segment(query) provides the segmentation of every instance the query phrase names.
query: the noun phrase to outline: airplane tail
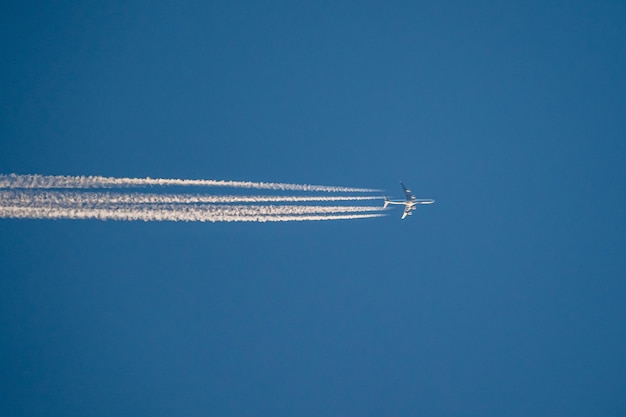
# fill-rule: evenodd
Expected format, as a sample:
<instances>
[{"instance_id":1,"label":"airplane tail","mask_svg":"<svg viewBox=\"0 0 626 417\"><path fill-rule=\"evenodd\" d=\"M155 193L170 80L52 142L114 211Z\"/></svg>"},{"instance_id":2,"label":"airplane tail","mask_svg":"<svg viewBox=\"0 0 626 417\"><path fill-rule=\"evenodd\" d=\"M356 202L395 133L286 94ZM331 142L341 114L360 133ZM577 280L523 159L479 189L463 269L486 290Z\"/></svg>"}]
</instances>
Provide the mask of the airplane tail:
<instances>
[{"instance_id":1,"label":"airplane tail","mask_svg":"<svg viewBox=\"0 0 626 417\"><path fill-rule=\"evenodd\" d=\"M384 198L384 203L383 207L384 209L388 207L389 203L389 201L387 197L385 195Z\"/></svg>"}]
</instances>

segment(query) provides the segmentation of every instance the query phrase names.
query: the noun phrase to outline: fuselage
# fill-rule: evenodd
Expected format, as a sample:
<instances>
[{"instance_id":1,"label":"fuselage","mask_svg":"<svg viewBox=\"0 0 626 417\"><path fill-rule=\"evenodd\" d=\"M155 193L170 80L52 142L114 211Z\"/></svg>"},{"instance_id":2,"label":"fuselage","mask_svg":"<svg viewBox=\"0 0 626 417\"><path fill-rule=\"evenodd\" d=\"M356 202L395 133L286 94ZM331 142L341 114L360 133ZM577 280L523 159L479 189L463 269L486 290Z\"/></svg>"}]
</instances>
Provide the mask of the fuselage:
<instances>
[{"instance_id":1,"label":"fuselage","mask_svg":"<svg viewBox=\"0 0 626 417\"><path fill-rule=\"evenodd\" d=\"M415 209L415 206L418 205L432 204L436 201L432 199L418 199L414 200L386 200L385 203L387 206L388 204L395 205L403 205L408 208Z\"/></svg>"}]
</instances>

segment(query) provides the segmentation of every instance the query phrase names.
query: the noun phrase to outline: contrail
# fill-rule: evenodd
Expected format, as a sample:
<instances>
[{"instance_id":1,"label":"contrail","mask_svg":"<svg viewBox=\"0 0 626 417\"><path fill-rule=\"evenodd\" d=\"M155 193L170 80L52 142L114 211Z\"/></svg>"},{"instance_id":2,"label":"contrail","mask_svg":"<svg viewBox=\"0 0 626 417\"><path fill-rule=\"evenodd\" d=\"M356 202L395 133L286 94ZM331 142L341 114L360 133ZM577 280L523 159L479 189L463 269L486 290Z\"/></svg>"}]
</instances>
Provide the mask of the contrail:
<instances>
[{"instance_id":1,"label":"contrail","mask_svg":"<svg viewBox=\"0 0 626 417\"><path fill-rule=\"evenodd\" d=\"M187 186L210 187L221 187L259 189L282 191L342 192L376 192L381 190L362 188L280 183L240 181L189 179L139 178L121 178L97 176L52 176L33 174L34 175L0 174L0 188L58 189L63 188L77 189L94 188L117 188L157 186Z\"/></svg>"},{"instance_id":2,"label":"contrail","mask_svg":"<svg viewBox=\"0 0 626 417\"><path fill-rule=\"evenodd\" d=\"M20 207L0 207L0 217L5 218L36 219L88 219L132 221L137 220L149 221L224 222L273 222L347 220L380 217L384 215L372 213L368 214L310 215L299 215L279 214L275 215L259 214L242 214L235 210L226 209L222 211L184 210L166 210L140 206L120 209L100 208Z\"/></svg>"},{"instance_id":3,"label":"contrail","mask_svg":"<svg viewBox=\"0 0 626 417\"><path fill-rule=\"evenodd\" d=\"M352 213L381 212L385 209L379 206L312 206L290 205L199 205L189 205L163 204L147 205L124 204L120 205L105 205L101 208L107 208L123 210L128 208L135 209L142 209L144 208L156 211L160 210L173 212L178 211L192 213L208 213L212 214L233 213L244 216L271 215L275 216L290 215L327 214Z\"/></svg>"},{"instance_id":4,"label":"contrail","mask_svg":"<svg viewBox=\"0 0 626 417\"><path fill-rule=\"evenodd\" d=\"M140 204L98 202L90 204L69 204L51 205L20 201L16 202L4 201L0 203L0 208L12 209L17 208L48 209L62 209L66 210L83 209L96 210L100 209L111 210L146 210L153 211L219 214L224 213L236 214L243 216L272 215L295 215L318 214L357 213L385 211L381 206L318 206L296 205L183 205L174 203Z\"/></svg>"},{"instance_id":5,"label":"contrail","mask_svg":"<svg viewBox=\"0 0 626 417\"><path fill-rule=\"evenodd\" d=\"M198 203L264 203L273 202L277 203L320 202L362 201L382 199L377 196L265 196L210 195L192 194L163 194L141 193L120 193L77 191L43 191L31 189L25 190L13 189L9 191L0 191L0 202L9 202L23 204L48 204L52 205L75 204L122 203L140 203L144 204L163 203L191 204Z\"/></svg>"},{"instance_id":6,"label":"contrail","mask_svg":"<svg viewBox=\"0 0 626 417\"><path fill-rule=\"evenodd\" d=\"M92 176L57 176L0 174L0 218L133 220L156 221L243 222L270 222L344 220L382 217L384 208L379 206L343 205L309 205L305 203L351 202L377 200L379 196L345 195L224 195L166 193L88 191L92 189L162 186L166 187L179 186L244 188L280 191L366 193L377 191L373 189L277 183L230 181L106 177Z\"/></svg>"}]
</instances>

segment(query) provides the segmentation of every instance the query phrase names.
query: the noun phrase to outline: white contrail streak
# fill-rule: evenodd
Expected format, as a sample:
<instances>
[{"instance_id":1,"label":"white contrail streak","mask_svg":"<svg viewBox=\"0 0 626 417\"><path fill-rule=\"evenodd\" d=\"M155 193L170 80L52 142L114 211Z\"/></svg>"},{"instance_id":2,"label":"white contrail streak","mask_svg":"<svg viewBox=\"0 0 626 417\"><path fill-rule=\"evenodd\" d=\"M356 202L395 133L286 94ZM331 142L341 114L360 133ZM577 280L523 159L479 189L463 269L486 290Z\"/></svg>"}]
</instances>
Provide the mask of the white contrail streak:
<instances>
[{"instance_id":1,"label":"white contrail streak","mask_svg":"<svg viewBox=\"0 0 626 417\"><path fill-rule=\"evenodd\" d=\"M380 199L376 196L338 195L220 195L132 192L87 191L87 189L162 186L185 186L247 188L281 191L286 190L316 192L341 192L352 193L377 191L369 189L274 183L202 180L118 178L74 176L0 175L0 218L133 220L156 221L243 222L271 222L341 220L381 217L384 209L379 206L333 205L307 205L306 202L354 202Z\"/></svg>"},{"instance_id":2,"label":"white contrail streak","mask_svg":"<svg viewBox=\"0 0 626 417\"><path fill-rule=\"evenodd\" d=\"M277 203L322 202L357 201L376 200L382 198L374 196L261 196L212 195L190 194L163 194L141 193L121 193L74 191L65 190L61 191L19 190L12 189L8 191L0 191L0 202L9 202L22 205L31 204L65 205L72 204L124 203L146 204L163 203L193 204L198 203L262 203L273 202Z\"/></svg>"},{"instance_id":3,"label":"white contrail streak","mask_svg":"<svg viewBox=\"0 0 626 417\"><path fill-rule=\"evenodd\" d=\"M147 178L120 178L97 176L49 176L36 174L32 175L2 174L0 178L0 188L29 188L33 189L50 188L68 188L73 189L96 188L111 188L161 186L190 186L244 188L255 189L303 191L324 192L375 192L380 190L360 188L280 183L240 181L171 179Z\"/></svg>"},{"instance_id":4,"label":"white contrail streak","mask_svg":"<svg viewBox=\"0 0 626 417\"><path fill-rule=\"evenodd\" d=\"M95 204L70 204L52 205L2 201L0 204L0 208L64 209L64 210L81 209L97 210L102 209L123 211L128 209L170 212L204 213L213 214L230 213L245 216L268 215L294 215L317 214L356 213L371 212L380 212L384 210L381 206L319 206L297 205L185 205L165 203L153 204L137 204L117 203L99 202Z\"/></svg>"},{"instance_id":5,"label":"white contrail streak","mask_svg":"<svg viewBox=\"0 0 626 417\"><path fill-rule=\"evenodd\" d=\"M319 214L355 213L376 212L381 212L385 209L379 206L312 206L290 205L250 205L246 206L238 205L190 205L162 204L147 205L124 204L122 205L103 205L102 208L110 208L123 210L127 208L136 209L142 209L144 208L157 211L181 211L192 213L209 213L218 214L227 212L245 216L270 215L296 215Z\"/></svg>"},{"instance_id":6,"label":"white contrail streak","mask_svg":"<svg viewBox=\"0 0 626 417\"><path fill-rule=\"evenodd\" d=\"M233 210L228 210L211 212L192 210L154 210L148 207L140 206L120 209L100 208L76 208L22 207L0 207L0 218L38 219L88 219L132 221L137 220L147 221L226 222L277 222L300 221L347 220L380 217L384 214L299 215L287 215L241 214Z\"/></svg>"}]
</instances>

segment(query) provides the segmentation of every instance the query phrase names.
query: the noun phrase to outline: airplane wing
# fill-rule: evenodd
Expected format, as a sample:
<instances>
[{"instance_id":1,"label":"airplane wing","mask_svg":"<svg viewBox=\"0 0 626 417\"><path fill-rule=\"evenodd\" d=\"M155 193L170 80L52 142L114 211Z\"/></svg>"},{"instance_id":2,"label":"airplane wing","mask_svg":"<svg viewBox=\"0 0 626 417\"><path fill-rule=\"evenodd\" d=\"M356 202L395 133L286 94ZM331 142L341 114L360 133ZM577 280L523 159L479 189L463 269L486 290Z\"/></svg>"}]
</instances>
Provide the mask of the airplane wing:
<instances>
[{"instance_id":1,"label":"airplane wing","mask_svg":"<svg viewBox=\"0 0 626 417\"><path fill-rule=\"evenodd\" d=\"M411 194L411 190L409 190L402 182L400 183L403 189L406 196L407 201L411 201L415 199L415 197Z\"/></svg>"},{"instance_id":2,"label":"airplane wing","mask_svg":"<svg viewBox=\"0 0 626 417\"><path fill-rule=\"evenodd\" d=\"M401 219L406 219L404 218L408 217L406 216L411 214L411 208L408 206L406 206L402 215Z\"/></svg>"}]
</instances>

